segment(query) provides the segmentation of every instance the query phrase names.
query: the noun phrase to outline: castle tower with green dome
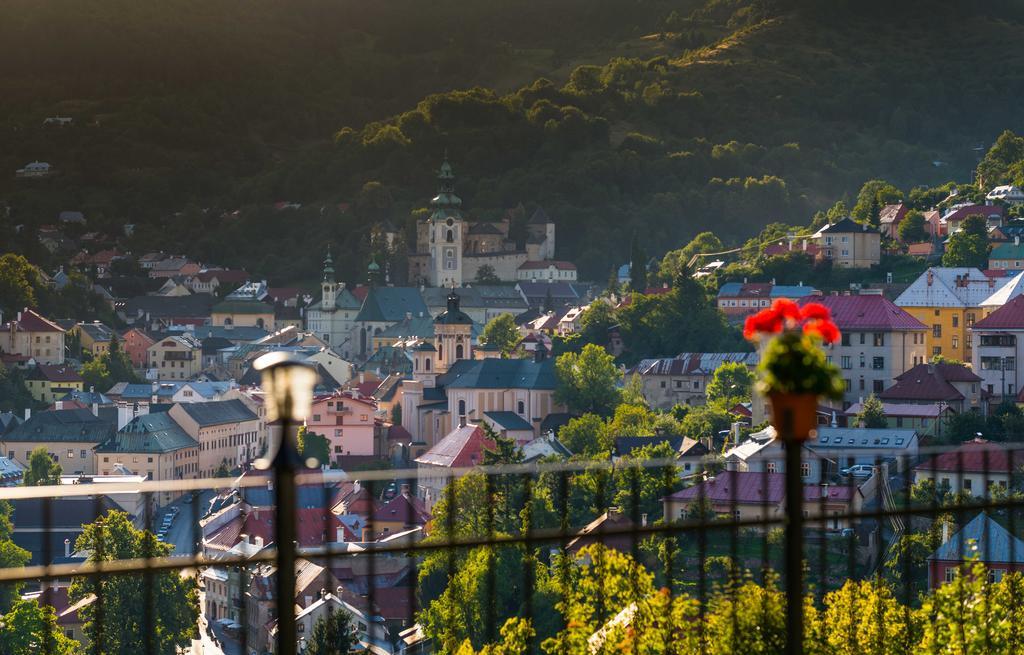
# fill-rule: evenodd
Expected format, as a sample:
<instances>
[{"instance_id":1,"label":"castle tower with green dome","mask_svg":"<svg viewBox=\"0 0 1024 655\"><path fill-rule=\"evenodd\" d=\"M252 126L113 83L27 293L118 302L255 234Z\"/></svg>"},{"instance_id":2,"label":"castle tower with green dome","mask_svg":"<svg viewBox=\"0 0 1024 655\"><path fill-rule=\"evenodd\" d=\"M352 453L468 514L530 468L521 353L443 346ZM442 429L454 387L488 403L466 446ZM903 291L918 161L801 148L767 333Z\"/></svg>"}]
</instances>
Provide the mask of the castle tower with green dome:
<instances>
[{"instance_id":1,"label":"castle tower with green dome","mask_svg":"<svg viewBox=\"0 0 1024 655\"><path fill-rule=\"evenodd\" d=\"M438 194L430 201L431 211L429 218L430 264L430 276L429 283L433 286L461 286L463 282L463 234L465 226L461 210L462 199L455 193L454 186L455 174L446 156L437 174L438 184Z\"/></svg>"}]
</instances>

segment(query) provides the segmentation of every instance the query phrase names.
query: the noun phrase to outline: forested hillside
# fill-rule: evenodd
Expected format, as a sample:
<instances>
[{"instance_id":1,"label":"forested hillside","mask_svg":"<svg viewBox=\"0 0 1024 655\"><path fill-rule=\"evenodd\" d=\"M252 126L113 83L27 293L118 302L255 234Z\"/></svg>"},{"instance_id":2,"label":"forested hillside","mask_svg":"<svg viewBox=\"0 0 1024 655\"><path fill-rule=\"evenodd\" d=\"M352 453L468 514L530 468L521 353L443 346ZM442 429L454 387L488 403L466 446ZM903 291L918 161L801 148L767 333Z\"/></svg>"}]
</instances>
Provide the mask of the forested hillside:
<instances>
[{"instance_id":1,"label":"forested hillside","mask_svg":"<svg viewBox=\"0 0 1024 655\"><path fill-rule=\"evenodd\" d=\"M869 179L884 178L902 187L969 179L980 154L1004 129L1024 129L1016 104L1024 89L1020 3L861 3L620 0L516 0L413 2L179 0L155 5L124 0L9 0L0 11L0 82L6 93L0 116L0 197L11 205L11 221L38 226L62 209L82 209L96 225L139 224L131 247L172 249L296 281L314 276L319 257L296 257L332 241L347 255L366 250L369 222L386 217L405 226L433 189L432 171L447 148L460 178L458 189L471 213L487 218L518 204L542 204L558 224L560 257L577 260L585 276L604 279L613 260L624 259L633 232L654 255L711 228L727 242L740 241L771 221L800 222ZM13 170L36 158L52 162L61 172L47 181L14 180ZM305 203L284 223L268 205L280 199ZM340 274L355 279L366 261L344 256ZM49 115L74 116L71 127L42 126Z\"/></svg>"}]
</instances>

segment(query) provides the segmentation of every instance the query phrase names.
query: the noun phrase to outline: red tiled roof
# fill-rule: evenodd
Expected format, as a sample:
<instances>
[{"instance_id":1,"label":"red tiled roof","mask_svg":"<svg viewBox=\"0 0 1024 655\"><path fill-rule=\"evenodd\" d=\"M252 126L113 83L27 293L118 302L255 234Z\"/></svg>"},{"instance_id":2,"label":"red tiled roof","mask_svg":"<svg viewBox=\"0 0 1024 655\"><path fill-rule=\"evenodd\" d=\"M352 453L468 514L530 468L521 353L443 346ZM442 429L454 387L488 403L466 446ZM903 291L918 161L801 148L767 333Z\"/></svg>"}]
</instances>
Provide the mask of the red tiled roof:
<instances>
[{"instance_id":1,"label":"red tiled roof","mask_svg":"<svg viewBox=\"0 0 1024 655\"><path fill-rule=\"evenodd\" d=\"M416 463L445 467L457 468L474 466L482 463L484 448L492 449L495 445L493 441L485 437L483 429L475 425L457 427L425 453L416 459Z\"/></svg>"},{"instance_id":2,"label":"red tiled roof","mask_svg":"<svg viewBox=\"0 0 1024 655\"><path fill-rule=\"evenodd\" d=\"M972 215L980 215L987 218L994 215L1002 216L1005 214L1001 205L975 205L961 207L948 214L943 217L947 224L951 221L958 221Z\"/></svg>"},{"instance_id":3,"label":"red tiled roof","mask_svg":"<svg viewBox=\"0 0 1024 655\"><path fill-rule=\"evenodd\" d=\"M1009 473L1013 469L1017 469L1024 461L1024 444L1003 445L976 438L963 444L955 450L937 455L917 466L914 470L952 472L983 472Z\"/></svg>"},{"instance_id":4,"label":"red tiled roof","mask_svg":"<svg viewBox=\"0 0 1024 655\"><path fill-rule=\"evenodd\" d=\"M837 296L808 296L797 301L802 305L813 302L824 305L831 311L834 321L840 330L880 330L884 331L905 330L926 330L925 325L882 295L839 295Z\"/></svg>"},{"instance_id":5,"label":"red tiled roof","mask_svg":"<svg viewBox=\"0 0 1024 655\"><path fill-rule=\"evenodd\" d=\"M775 473L724 471L712 479L674 493L667 499L698 501L701 497L715 503L760 504L777 505L785 499L785 474ZM823 496L823 490L827 489L828 500L849 502L856 491L847 485L830 485L826 487L815 485L804 485L804 498L809 501L820 500Z\"/></svg>"},{"instance_id":6,"label":"red tiled roof","mask_svg":"<svg viewBox=\"0 0 1024 655\"><path fill-rule=\"evenodd\" d=\"M903 203L899 203L899 204L887 205L882 208L879 213L879 219L880 223L899 223L909 210Z\"/></svg>"},{"instance_id":7,"label":"red tiled roof","mask_svg":"<svg viewBox=\"0 0 1024 655\"><path fill-rule=\"evenodd\" d=\"M935 245L931 242L924 242L920 243L913 243L908 246L908 254L912 256L925 256L933 254L935 250Z\"/></svg>"},{"instance_id":8,"label":"red tiled roof","mask_svg":"<svg viewBox=\"0 0 1024 655\"><path fill-rule=\"evenodd\" d=\"M19 317L12 319L0 326L0 330L9 331L13 322L16 330L20 331L37 332L65 332L60 326L39 314L33 310L25 308L21 313Z\"/></svg>"},{"instance_id":9,"label":"red tiled roof","mask_svg":"<svg viewBox=\"0 0 1024 655\"><path fill-rule=\"evenodd\" d=\"M974 324L974 330L1006 329L1024 329L1024 295L1018 295L983 319Z\"/></svg>"},{"instance_id":10,"label":"red tiled roof","mask_svg":"<svg viewBox=\"0 0 1024 655\"><path fill-rule=\"evenodd\" d=\"M403 494L398 495L376 511L372 517L372 522L397 522L407 525L424 525L430 520L430 515L426 510L421 500L414 496Z\"/></svg>"},{"instance_id":11,"label":"red tiled roof","mask_svg":"<svg viewBox=\"0 0 1024 655\"><path fill-rule=\"evenodd\" d=\"M388 429L387 438L389 441L408 442L412 442L412 435L401 425L391 425Z\"/></svg>"},{"instance_id":12,"label":"red tiled roof","mask_svg":"<svg viewBox=\"0 0 1024 655\"><path fill-rule=\"evenodd\" d=\"M273 541L274 535L274 512L266 509L254 509L247 514L235 517L207 539L208 544L225 549L229 549L239 542L243 533L251 538L260 537L265 545ZM338 528L343 528L344 540L349 541L358 541L358 537L330 511L317 508L307 509L295 509L296 520L297 540L300 546L305 547L321 546L325 543L324 534L327 534L327 542L335 542Z\"/></svg>"}]
</instances>

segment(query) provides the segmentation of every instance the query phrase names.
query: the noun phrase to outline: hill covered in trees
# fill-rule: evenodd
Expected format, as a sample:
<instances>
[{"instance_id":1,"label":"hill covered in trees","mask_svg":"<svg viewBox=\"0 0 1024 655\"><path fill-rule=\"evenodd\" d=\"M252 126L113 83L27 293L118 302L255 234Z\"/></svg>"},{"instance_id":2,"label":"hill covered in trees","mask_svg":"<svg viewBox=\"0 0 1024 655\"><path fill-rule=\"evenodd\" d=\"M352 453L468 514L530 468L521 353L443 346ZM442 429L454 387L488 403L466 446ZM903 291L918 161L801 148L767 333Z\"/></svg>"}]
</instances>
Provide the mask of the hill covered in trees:
<instances>
[{"instance_id":1,"label":"hill covered in trees","mask_svg":"<svg viewBox=\"0 0 1024 655\"><path fill-rule=\"evenodd\" d=\"M969 179L980 155L1004 129L1024 129L1014 107L1024 88L1024 50L1017 44L1024 17L1020 2L889 3L788 0L662 2L658 0L519 0L362 3L310 0L280 6L267 0L180 0L155 6L116 0L36 3L14 0L1 9L9 38L0 39L0 79L10 93L0 114L0 196L12 206L12 221L30 225L51 222L55 211L81 208L101 226L132 222L140 226L129 247L183 251L281 279L313 278L320 257L298 257L331 241L346 254L340 275L357 280L366 263L370 223L385 217L408 228L434 188L431 172L447 148L459 175L458 191L476 217L494 217L520 203L543 205L558 224L560 257L577 260L585 277L604 279L612 260L625 260L632 234L656 255L710 228L726 242L740 242L774 220L798 224L843 196L851 199L866 179L885 179L903 188ZM46 159L62 172L48 180L25 184L6 173L34 159ZM305 203L284 222L269 206L280 199ZM60 129L41 125L46 115L74 115L76 124Z\"/></svg>"}]
</instances>

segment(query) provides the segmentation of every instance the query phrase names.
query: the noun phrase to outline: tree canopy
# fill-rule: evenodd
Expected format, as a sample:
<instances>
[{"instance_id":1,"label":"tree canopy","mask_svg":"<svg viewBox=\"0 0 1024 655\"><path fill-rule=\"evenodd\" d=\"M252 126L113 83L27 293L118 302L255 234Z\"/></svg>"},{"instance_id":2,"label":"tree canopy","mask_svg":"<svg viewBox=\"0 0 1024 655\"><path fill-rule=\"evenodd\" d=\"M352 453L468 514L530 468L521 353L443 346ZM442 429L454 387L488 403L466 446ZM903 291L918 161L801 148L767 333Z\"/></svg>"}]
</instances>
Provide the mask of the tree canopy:
<instances>
[{"instance_id":1,"label":"tree canopy","mask_svg":"<svg viewBox=\"0 0 1024 655\"><path fill-rule=\"evenodd\" d=\"M23 485L28 486L53 485L59 484L62 471L62 467L49 453L45 446L39 446L32 451L29 456L28 466L23 477Z\"/></svg>"},{"instance_id":2,"label":"tree canopy","mask_svg":"<svg viewBox=\"0 0 1024 655\"><path fill-rule=\"evenodd\" d=\"M510 314L505 313L491 319L484 327L481 337L481 342L489 346L497 347L504 356L508 356L520 341L520 335L516 326L514 317Z\"/></svg>"}]
</instances>

